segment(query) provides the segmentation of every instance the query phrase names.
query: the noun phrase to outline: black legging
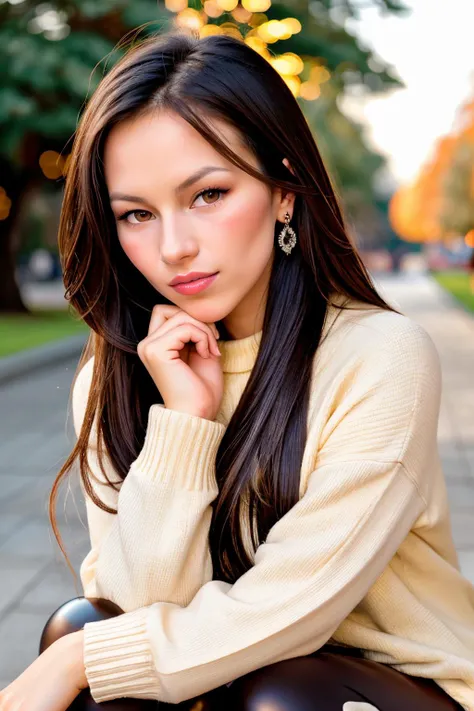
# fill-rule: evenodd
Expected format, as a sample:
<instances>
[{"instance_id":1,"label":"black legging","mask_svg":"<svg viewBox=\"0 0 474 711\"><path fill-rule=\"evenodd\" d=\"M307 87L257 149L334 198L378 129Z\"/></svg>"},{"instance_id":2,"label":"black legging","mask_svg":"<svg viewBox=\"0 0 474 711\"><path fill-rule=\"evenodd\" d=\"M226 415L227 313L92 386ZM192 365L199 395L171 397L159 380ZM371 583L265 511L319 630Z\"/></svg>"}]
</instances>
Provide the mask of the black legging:
<instances>
[{"instance_id":1,"label":"black legging","mask_svg":"<svg viewBox=\"0 0 474 711\"><path fill-rule=\"evenodd\" d=\"M158 708L162 711L176 709L191 711L462 711L462 707L454 701L433 681L412 677L401 673L386 665L366 660L355 649L348 652L327 646L310 656L294 658L264 667L239 678L228 687L224 686L178 705L160 704Z\"/></svg>"},{"instance_id":2,"label":"black legging","mask_svg":"<svg viewBox=\"0 0 474 711\"><path fill-rule=\"evenodd\" d=\"M103 708L112 711L201 711L463 711L461 706L451 699L435 682L402 674L389 666L364 659L362 653L358 650L327 646L310 655L283 661L261 668L202 695L178 704L130 699L118 699L98 705L91 698L89 690L82 691L68 711L99 711ZM85 623L113 617L123 612L116 605L100 598L88 599L81 597L69 601L56 610L45 625L40 643L41 653L59 637L83 628Z\"/></svg>"}]
</instances>

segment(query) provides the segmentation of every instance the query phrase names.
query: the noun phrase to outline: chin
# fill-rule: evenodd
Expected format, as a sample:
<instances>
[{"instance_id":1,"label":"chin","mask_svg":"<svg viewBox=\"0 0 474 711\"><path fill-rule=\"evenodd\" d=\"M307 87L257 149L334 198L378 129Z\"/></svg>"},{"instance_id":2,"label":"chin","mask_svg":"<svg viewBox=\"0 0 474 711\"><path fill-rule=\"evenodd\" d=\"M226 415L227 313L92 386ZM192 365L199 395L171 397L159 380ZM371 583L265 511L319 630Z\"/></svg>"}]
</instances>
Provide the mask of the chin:
<instances>
[{"instance_id":1,"label":"chin","mask_svg":"<svg viewBox=\"0 0 474 711\"><path fill-rule=\"evenodd\" d=\"M204 323L216 323L224 319L228 316L232 309L226 309L222 307L222 303L218 304L217 299L213 301L211 300L207 303L204 302L200 303L197 301L191 303L191 299L188 303L178 304L179 308L180 308L194 318Z\"/></svg>"},{"instance_id":2,"label":"chin","mask_svg":"<svg viewBox=\"0 0 474 711\"><path fill-rule=\"evenodd\" d=\"M210 307L200 308L196 306L196 308L183 308L185 311L198 320L204 323L216 323L222 320L227 317L227 312L223 312L222 309L214 308Z\"/></svg>"}]
</instances>

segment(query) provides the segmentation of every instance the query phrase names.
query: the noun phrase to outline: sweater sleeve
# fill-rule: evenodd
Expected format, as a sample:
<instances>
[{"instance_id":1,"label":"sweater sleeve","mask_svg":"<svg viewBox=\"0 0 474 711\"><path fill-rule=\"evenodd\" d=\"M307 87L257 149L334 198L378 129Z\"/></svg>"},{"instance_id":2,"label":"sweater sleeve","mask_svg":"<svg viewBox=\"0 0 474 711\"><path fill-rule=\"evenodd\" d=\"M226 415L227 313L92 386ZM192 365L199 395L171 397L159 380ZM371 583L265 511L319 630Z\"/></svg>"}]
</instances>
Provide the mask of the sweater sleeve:
<instances>
[{"instance_id":1,"label":"sweater sleeve","mask_svg":"<svg viewBox=\"0 0 474 711\"><path fill-rule=\"evenodd\" d=\"M117 510L117 515L101 510L86 494L86 508L91 548L81 565L80 574L85 596L106 598L116 603L125 611L139 608L157 600L185 605L190 602L199 588L212 577L212 564L207 542L212 510L210 505L217 494L215 475L215 455L225 427L221 424L154 405L150 408L144 446L118 490L111 487L100 470L93 431L87 453L94 490L106 505ZM73 418L77 436L81 428L92 372L92 358L80 372L73 390ZM105 472L112 482L119 482L119 477L104 453Z\"/></svg>"},{"instance_id":2,"label":"sweater sleeve","mask_svg":"<svg viewBox=\"0 0 474 711\"><path fill-rule=\"evenodd\" d=\"M272 527L265 542L257 548L254 565L232 585L219 581L206 581L186 607L161 601L112 619L85 624L84 632L84 656L86 673L93 698L98 702L123 697L150 698L175 704L199 695L264 666L315 651L324 645L374 584L424 510L436 434L440 394L440 370L437 352L426 332L416 326L354 361L352 370L344 373L335 388L334 406L323 430L323 443L305 491L296 505Z\"/></svg>"}]
</instances>

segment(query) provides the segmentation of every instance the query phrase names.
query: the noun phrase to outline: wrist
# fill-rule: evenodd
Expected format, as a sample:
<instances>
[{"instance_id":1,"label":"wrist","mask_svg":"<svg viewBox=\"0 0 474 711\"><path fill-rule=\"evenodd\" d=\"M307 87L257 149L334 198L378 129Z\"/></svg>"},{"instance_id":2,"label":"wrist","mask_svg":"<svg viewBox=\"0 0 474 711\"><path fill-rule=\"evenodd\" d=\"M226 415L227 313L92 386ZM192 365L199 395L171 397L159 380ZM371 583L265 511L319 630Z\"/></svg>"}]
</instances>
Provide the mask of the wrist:
<instances>
[{"instance_id":1,"label":"wrist","mask_svg":"<svg viewBox=\"0 0 474 711\"><path fill-rule=\"evenodd\" d=\"M81 628L79 631L67 634L60 638L52 645L53 647L57 645L56 649L59 662L65 664L67 668L67 672L77 688L81 690L89 686L85 671L84 658L84 632Z\"/></svg>"},{"instance_id":2,"label":"wrist","mask_svg":"<svg viewBox=\"0 0 474 711\"><path fill-rule=\"evenodd\" d=\"M203 408L203 409L190 408L189 404L185 405L173 404L165 404L164 408L168 410L172 410L179 413L208 420L212 422L215 421L215 413Z\"/></svg>"}]
</instances>

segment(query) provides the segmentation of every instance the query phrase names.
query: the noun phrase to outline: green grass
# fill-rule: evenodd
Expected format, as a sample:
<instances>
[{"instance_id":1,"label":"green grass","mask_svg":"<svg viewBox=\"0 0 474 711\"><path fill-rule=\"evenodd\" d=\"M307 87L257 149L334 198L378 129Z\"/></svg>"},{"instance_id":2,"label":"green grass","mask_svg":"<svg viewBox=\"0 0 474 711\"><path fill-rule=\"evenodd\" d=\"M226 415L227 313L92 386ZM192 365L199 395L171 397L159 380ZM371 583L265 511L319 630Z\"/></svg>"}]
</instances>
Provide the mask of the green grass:
<instances>
[{"instance_id":1,"label":"green grass","mask_svg":"<svg viewBox=\"0 0 474 711\"><path fill-rule=\"evenodd\" d=\"M0 357L10 355L49 342L56 341L74 335L86 332L88 328L84 323L80 322L66 310L37 310L29 314L0 314Z\"/></svg>"},{"instance_id":2,"label":"green grass","mask_svg":"<svg viewBox=\"0 0 474 711\"><path fill-rule=\"evenodd\" d=\"M471 274L466 271L454 271L433 272L433 275L440 285L448 291L467 308L474 312L474 280Z\"/></svg>"}]
</instances>

